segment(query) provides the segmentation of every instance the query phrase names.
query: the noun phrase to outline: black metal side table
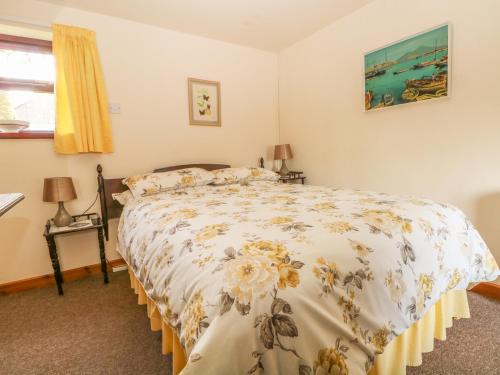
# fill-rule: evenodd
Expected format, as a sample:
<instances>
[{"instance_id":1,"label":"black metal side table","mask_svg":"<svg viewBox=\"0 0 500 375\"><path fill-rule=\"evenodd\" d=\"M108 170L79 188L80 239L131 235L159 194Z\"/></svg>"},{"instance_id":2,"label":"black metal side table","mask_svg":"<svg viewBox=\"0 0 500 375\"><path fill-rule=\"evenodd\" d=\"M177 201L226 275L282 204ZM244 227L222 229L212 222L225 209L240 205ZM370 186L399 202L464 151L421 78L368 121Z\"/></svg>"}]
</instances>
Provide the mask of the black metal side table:
<instances>
[{"instance_id":1,"label":"black metal side table","mask_svg":"<svg viewBox=\"0 0 500 375\"><path fill-rule=\"evenodd\" d=\"M95 213L91 213L89 214L79 215L73 216L74 221L69 227L59 227L55 226L52 219L48 220L45 227L44 236L47 242L49 250L49 253L54 271L54 277L56 282L59 295L63 295L63 291L62 287L63 279L60 267L55 239L56 236L66 234L75 233L92 230L96 230L98 239L100 253L101 269L104 279L104 284L109 282L107 270L103 232L103 226L102 221L99 215Z\"/></svg>"},{"instance_id":2,"label":"black metal side table","mask_svg":"<svg viewBox=\"0 0 500 375\"><path fill-rule=\"evenodd\" d=\"M291 171L285 176L281 176L279 179L280 182L285 183L290 183L294 181L299 181L303 184L305 184L305 182L306 176L303 176L303 172L299 171Z\"/></svg>"}]
</instances>

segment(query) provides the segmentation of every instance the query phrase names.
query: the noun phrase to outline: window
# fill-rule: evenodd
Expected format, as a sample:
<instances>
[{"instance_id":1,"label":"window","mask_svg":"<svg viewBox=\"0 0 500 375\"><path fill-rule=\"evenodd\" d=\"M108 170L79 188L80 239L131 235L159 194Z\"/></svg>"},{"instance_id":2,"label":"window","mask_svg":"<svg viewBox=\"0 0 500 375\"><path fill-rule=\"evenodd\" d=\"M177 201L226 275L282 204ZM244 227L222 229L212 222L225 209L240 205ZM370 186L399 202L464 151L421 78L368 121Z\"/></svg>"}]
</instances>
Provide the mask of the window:
<instances>
[{"instance_id":1,"label":"window","mask_svg":"<svg viewBox=\"0 0 500 375\"><path fill-rule=\"evenodd\" d=\"M0 138L52 138L55 125L55 109L54 86L55 77L54 60L52 54L52 43L48 41L0 34L0 120L24 120L30 123L29 128L19 133L0 133Z\"/></svg>"}]
</instances>

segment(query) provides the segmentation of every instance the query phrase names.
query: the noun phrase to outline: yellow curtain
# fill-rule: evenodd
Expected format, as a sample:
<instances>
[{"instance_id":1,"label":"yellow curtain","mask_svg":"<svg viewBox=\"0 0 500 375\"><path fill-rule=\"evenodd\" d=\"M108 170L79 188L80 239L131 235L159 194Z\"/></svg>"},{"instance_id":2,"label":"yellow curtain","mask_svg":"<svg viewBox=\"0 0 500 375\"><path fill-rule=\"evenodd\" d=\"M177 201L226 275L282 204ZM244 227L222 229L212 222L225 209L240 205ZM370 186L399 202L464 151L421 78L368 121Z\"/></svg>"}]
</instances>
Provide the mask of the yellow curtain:
<instances>
[{"instance_id":1,"label":"yellow curtain","mask_svg":"<svg viewBox=\"0 0 500 375\"><path fill-rule=\"evenodd\" d=\"M54 138L56 152L62 154L90 153L94 152L105 153L113 151L110 121L108 111L108 103L101 66L97 49L94 31L63 25L53 25L53 53L56 65L56 124Z\"/></svg>"}]
</instances>

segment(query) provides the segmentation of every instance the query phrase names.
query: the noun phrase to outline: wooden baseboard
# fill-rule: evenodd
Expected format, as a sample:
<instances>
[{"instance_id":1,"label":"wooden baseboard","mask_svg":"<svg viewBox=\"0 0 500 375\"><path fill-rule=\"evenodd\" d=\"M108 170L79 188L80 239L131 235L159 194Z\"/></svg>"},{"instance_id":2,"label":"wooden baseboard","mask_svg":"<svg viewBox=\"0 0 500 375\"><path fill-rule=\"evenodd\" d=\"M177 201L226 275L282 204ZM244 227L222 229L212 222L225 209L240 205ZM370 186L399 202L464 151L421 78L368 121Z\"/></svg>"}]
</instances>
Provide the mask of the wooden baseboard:
<instances>
[{"instance_id":1,"label":"wooden baseboard","mask_svg":"<svg viewBox=\"0 0 500 375\"><path fill-rule=\"evenodd\" d=\"M15 281L3 284L0 284L0 296L37 288L45 287L51 285L55 285L54 274L46 274L48 275L39 276L27 279ZM101 266L100 263L68 270L62 271L64 281L71 281L80 279L92 275L101 274ZM127 265L123 259L115 259L117 260L108 261L107 265L108 269L108 272L112 272L112 267Z\"/></svg>"},{"instance_id":2,"label":"wooden baseboard","mask_svg":"<svg viewBox=\"0 0 500 375\"><path fill-rule=\"evenodd\" d=\"M54 274L48 274L42 276L0 284L0 296L11 294L32 289L55 285ZM65 281L71 281L80 279L92 275L101 274L101 264L94 264L88 266L62 271L63 277ZM492 282L482 282L473 287L470 291L493 298L500 299L500 284ZM107 262L108 272L111 272L113 267L126 265L126 262L121 258Z\"/></svg>"},{"instance_id":3,"label":"wooden baseboard","mask_svg":"<svg viewBox=\"0 0 500 375\"><path fill-rule=\"evenodd\" d=\"M500 284L492 282L482 282L472 288L471 291L490 297L498 299L500 299Z\"/></svg>"}]
</instances>

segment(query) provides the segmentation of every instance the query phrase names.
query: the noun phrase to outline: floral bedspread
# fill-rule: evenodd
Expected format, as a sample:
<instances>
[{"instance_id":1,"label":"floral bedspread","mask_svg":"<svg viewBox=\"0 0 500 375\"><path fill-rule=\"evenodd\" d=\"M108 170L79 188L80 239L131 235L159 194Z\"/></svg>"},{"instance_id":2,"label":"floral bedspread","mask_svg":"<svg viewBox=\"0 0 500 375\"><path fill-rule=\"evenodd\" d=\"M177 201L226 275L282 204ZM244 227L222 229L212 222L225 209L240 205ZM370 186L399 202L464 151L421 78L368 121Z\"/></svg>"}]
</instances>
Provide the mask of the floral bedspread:
<instances>
[{"instance_id":1,"label":"floral bedspread","mask_svg":"<svg viewBox=\"0 0 500 375\"><path fill-rule=\"evenodd\" d=\"M174 327L190 360L181 374L316 374L365 374L370 368L377 353L381 353L389 342L421 317L447 291L466 288L470 282L495 279L499 273L497 264L479 234L461 211L452 206L418 198L322 187L261 182L253 182L249 185L203 186L141 198L126 204L119 225L119 250L159 309L162 317Z\"/></svg>"}]
</instances>

